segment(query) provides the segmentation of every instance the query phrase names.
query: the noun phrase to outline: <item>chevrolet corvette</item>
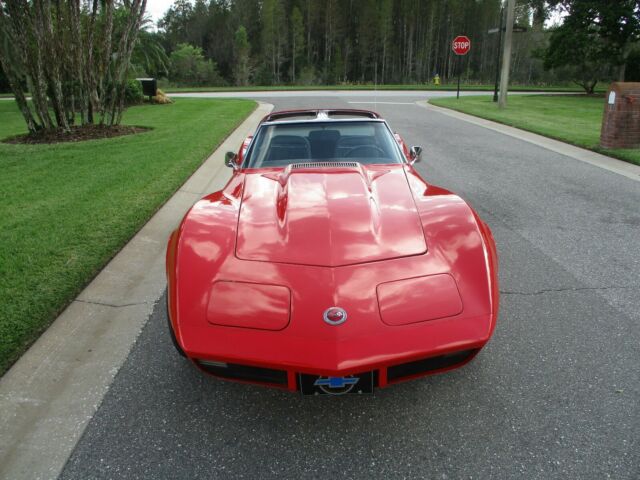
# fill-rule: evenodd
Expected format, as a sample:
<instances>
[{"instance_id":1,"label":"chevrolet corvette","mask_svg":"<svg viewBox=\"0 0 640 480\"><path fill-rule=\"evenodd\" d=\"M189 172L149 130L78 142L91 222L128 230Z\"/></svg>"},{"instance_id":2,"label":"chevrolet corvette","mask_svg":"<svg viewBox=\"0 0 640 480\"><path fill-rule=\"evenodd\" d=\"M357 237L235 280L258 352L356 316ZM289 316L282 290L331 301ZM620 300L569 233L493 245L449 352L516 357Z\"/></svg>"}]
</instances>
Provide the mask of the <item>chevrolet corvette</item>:
<instances>
[{"instance_id":1,"label":"chevrolet corvette","mask_svg":"<svg viewBox=\"0 0 640 480\"><path fill-rule=\"evenodd\" d=\"M490 339L496 324L499 300L497 251L490 229L464 200L446 189L425 182L414 167L423 149L408 146L377 113L364 110L318 109L269 113L236 152L228 152L224 163L234 171L226 186L195 203L169 238L166 261L168 290L167 303L170 335L177 350L204 372L226 379L278 387L308 395L366 393L410 379L451 370L470 362Z\"/></svg>"}]
</instances>

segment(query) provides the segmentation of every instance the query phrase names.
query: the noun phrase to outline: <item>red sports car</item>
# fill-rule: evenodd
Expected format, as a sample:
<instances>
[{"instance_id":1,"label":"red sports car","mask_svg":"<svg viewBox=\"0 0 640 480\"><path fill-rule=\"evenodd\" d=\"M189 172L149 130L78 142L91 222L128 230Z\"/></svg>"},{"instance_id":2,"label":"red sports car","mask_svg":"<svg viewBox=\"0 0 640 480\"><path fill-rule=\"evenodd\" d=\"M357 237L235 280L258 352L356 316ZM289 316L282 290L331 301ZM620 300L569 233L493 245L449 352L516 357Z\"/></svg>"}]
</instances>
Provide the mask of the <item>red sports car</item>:
<instances>
[{"instance_id":1,"label":"red sports car","mask_svg":"<svg viewBox=\"0 0 640 480\"><path fill-rule=\"evenodd\" d=\"M411 165L420 159L421 147L408 148L379 115L368 110L332 110L281 111L265 116L254 135L244 142L238 153L227 153L227 165L233 168L233 176L223 190L208 195L193 206L169 238L167 256L169 329L177 349L203 371L223 378L279 387L308 394L367 393L402 381L459 367L472 359L492 336L498 312L497 250L489 228L466 202L448 190L426 183Z\"/></svg>"}]
</instances>

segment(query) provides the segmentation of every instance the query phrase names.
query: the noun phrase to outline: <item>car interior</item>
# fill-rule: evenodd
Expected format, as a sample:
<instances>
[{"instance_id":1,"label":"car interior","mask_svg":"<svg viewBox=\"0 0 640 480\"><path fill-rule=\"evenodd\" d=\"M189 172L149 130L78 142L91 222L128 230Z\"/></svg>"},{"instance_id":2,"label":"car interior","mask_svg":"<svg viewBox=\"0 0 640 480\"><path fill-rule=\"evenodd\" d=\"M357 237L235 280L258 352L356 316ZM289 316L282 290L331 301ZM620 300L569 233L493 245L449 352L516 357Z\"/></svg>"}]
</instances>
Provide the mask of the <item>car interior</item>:
<instances>
[{"instance_id":1,"label":"car interior","mask_svg":"<svg viewBox=\"0 0 640 480\"><path fill-rule=\"evenodd\" d=\"M325 126L297 128L290 126L279 126L259 136L255 150L252 154L251 166L258 167L274 167L301 162L322 162L346 159L357 161L361 163L399 163L397 152L393 142L381 123L374 126L370 125L359 125L354 128L348 128L348 124L333 128Z\"/></svg>"}]
</instances>

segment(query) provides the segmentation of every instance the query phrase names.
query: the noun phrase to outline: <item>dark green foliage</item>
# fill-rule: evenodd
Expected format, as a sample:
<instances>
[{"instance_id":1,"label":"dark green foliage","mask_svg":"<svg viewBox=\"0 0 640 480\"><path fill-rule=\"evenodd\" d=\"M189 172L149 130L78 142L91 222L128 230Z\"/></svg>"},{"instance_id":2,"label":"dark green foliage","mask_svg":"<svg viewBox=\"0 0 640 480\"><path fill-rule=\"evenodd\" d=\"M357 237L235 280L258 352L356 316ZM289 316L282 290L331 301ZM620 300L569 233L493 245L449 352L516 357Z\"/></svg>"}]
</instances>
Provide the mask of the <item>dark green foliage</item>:
<instances>
[{"instance_id":1,"label":"dark green foliage","mask_svg":"<svg viewBox=\"0 0 640 480\"><path fill-rule=\"evenodd\" d=\"M205 58L202 49L185 43L178 45L176 49L170 54L170 64L169 79L179 85L192 86L202 85L217 86L225 84L223 80L218 73L216 64L211 60Z\"/></svg>"},{"instance_id":2,"label":"dark green foliage","mask_svg":"<svg viewBox=\"0 0 640 480\"><path fill-rule=\"evenodd\" d=\"M140 81L133 79L127 81L125 88L125 103L128 105L133 105L137 104L142 103L144 99L142 87Z\"/></svg>"},{"instance_id":3,"label":"dark green foliage","mask_svg":"<svg viewBox=\"0 0 640 480\"><path fill-rule=\"evenodd\" d=\"M7 93L11 91L8 81L1 66L0 67L0 93Z\"/></svg>"},{"instance_id":4,"label":"dark green foliage","mask_svg":"<svg viewBox=\"0 0 640 480\"><path fill-rule=\"evenodd\" d=\"M624 81L626 67L629 63L629 56L635 43L640 39L640 2L633 0L604 1L600 0L566 0L561 4L568 14L563 23L552 32L548 46L543 53L545 69L567 67L572 79L583 86L588 93L592 93L593 87L598 80L608 77Z\"/></svg>"},{"instance_id":5,"label":"dark green foliage","mask_svg":"<svg viewBox=\"0 0 640 480\"><path fill-rule=\"evenodd\" d=\"M460 62L467 81L490 83L494 77L497 42L497 35L488 35L487 30L498 26L501 0L252 0L198 1L177 0L159 23L164 36L164 46L171 52L184 42L201 48L205 57L215 62L222 77L231 84L243 85L246 77L245 49L238 47L237 34L241 26L245 31L248 46L249 83L257 85L361 83L412 84L430 82L436 72L445 82L453 78ZM548 14L548 3L541 0L518 1L518 21L529 26L531 17L537 23L535 29L515 36L514 43L513 78L518 83L545 82L554 75L543 71L541 60L531 57L531 49L545 42L545 34L541 26ZM458 58L451 51L451 41L458 34L467 34L472 40L472 50L465 58Z\"/></svg>"},{"instance_id":6,"label":"dark green foliage","mask_svg":"<svg viewBox=\"0 0 640 480\"><path fill-rule=\"evenodd\" d=\"M631 52L628 58L626 71L625 74L625 80L631 82L640 82L640 49Z\"/></svg>"},{"instance_id":7,"label":"dark green foliage","mask_svg":"<svg viewBox=\"0 0 640 480\"><path fill-rule=\"evenodd\" d=\"M133 51L131 60L131 64L147 76L155 78L164 77L168 76L169 66L169 58L162 44L162 36L158 33L145 30L141 30L138 35L138 40Z\"/></svg>"},{"instance_id":8,"label":"dark green foliage","mask_svg":"<svg viewBox=\"0 0 640 480\"><path fill-rule=\"evenodd\" d=\"M245 86L249 84L249 77L250 73L249 64L250 45L245 27L241 25L235 33L234 50L235 55L234 76L236 85L241 86Z\"/></svg>"}]
</instances>

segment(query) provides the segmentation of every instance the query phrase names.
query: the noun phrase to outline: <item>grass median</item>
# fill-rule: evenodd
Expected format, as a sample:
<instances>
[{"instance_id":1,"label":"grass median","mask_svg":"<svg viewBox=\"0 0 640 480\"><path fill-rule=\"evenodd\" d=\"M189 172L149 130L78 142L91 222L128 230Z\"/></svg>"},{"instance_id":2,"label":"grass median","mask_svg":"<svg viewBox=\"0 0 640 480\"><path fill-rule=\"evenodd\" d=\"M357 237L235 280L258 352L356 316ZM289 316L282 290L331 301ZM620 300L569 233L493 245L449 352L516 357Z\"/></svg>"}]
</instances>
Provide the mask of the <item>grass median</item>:
<instances>
[{"instance_id":1,"label":"grass median","mask_svg":"<svg viewBox=\"0 0 640 480\"><path fill-rule=\"evenodd\" d=\"M151 127L152 131L103 140L47 145L26 145L0 144L0 268L0 374L4 372L82 289L198 167L207 157L255 108L255 102L246 100L178 99L175 104L133 107L126 112L123 123ZM25 126L14 102L0 102L0 139L25 132Z\"/></svg>"},{"instance_id":2,"label":"grass median","mask_svg":"<svg viewBox=\"0 0 640 480\"><path fill-rule=\"evenodd\" d=\"M604 149L599 146L600 132L605 98L580 95L515 95L509 97L507 108L503 110L498 109L497 104L493 102L490 96L473 96L454 98L431 99L430 103L526 130L592 150L623 160L640 165L640 149Z\"/></svg>"}]
</instances>

